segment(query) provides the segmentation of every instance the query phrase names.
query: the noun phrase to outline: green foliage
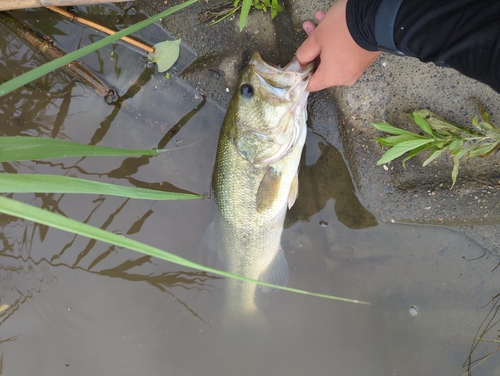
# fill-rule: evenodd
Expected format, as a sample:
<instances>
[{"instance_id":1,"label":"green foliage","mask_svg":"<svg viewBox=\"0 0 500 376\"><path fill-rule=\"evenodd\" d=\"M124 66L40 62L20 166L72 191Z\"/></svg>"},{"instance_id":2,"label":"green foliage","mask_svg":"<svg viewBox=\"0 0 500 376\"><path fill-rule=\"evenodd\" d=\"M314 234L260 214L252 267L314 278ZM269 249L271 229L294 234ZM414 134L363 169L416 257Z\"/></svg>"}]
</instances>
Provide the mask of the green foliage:
<instances>
[{"instance_id":1,"label":"green foliage","mask_svg":"<svg viewBox=\"0 0 500 376\"><path fill-rule=\"evenodd\" d=\"M0 162L19 161L42 159L52 159L70 157L95 156L131 156L156 155L161 152L169 151L168 149L160 150L138 150L113 148L82 144L64 140L37 137L19 136L14 136L10 137L0 137Z\"/></svg>"},{"instance_id":2,"label":"green foliage","mask_svg":"<svg viewBox=\"0 0 500 376\"><path fill-rule=\"evenodd\" d=\"M202 198L203 196L192 194L164 192L154 190L122 186L63 176L36 174L14 174L5 172L0 174L0 193L38 193L42 192L59 193L104 194L139 199L160 200L189 199ZM81 144L64 140L24 136L0 137L0 162L6 162L74 157L111 156L127 156L158 155L159 153L169 151L168 149L156 150L140 150L112 148Z\"/></svg>"},{"instance_id":3,"label":"green foliage","mask_svg":"<svg viewBox=\"0 0 500 376\"><path fill-rule=\"evenodd\" d=\"M0 85L0 96L7 94L67 64L116 41L123 37L135 32L164 18L188 6L197 2L199 0L188 0L167 10L138 23L96 42L68 54L45 64Z\"/></svg>"},{"instance_id":4,"label":"green foliage","mask_svg":"<svg viewBox=\"0 0 500 376\"><path fill-rule=\"evenodd\" d=\"M254 280L199 264L151 246L112 233L61 215L26 204L0 195L0 212L87 237L129 249L183 266L208 272L221 276L254 283L272 288L324 298L362 304L370 304L362 301L305 291ZM155 200L188 199L200 198L204 196L189 194L162 192L151 190L114 185L61 176L47 175L25 175L0 172L0 193L24 193L31 192L97 194L109 194L122 197ZM136 150L108 148L91 145L84 145L66 141L34 137L0 137L0 162L8 162L73 157L102 156L128 156L155 155L166 150ZM97 42L43 65L0 85L0 97L42 76L113 42L185 7L199 0L189 0L181 4ZM157 62L165 58L170 66L177 60L179 40L173 42L177 47L172 47L172 42L166 43L167 54L161 48L151 58ZM283 8L274 0L270 6L265 4L264 12L269 6L273 17ZM243 26L253 0L244 0L243 9L248 8L239 28ZM233 6L238 6L239 0Z\"/></svg>"},{"instance_id":5,"label":"green foliage","mask_svg":"<svg viewBox=\"0 0 500 376\"><path fill-rule=\"evenodd\" d=\"M379 165L387 163L407 153L409 154L403 159L403 167L407 160L427 149L430 153L428 157L422 164L426 166L448 150L453 158L452 187L456 184L460 162L462 158L484 157L500 149L500 129L491 122L490 117L478 102L479 114L472 119L472 123L475 129L464 128L447 121L428 110L419 110L407 115L410 119L416 123L425 134L422 135L399 129L387 123L371 123L376 129L397 136L382 137L373 139L385 146L390 146L389 150L383 154L377 163Z\"/></svg>"},{"instance_id":6,"label":"green foliage","mask_svg":"<svg viewBox=\"0 0 500 376\"><path fill-rule=\"evenodd\" d=\"M101 241L121 247L125 247L138 252L180 265L212 273L221 276L259 284L273 288L319 297L355 303L369 304L365 302L327 295L314 293L253 280L245 277L201 265L151 246L132 240L61 215L26 204L0 195L0 212ZM164 192L153 190L130 187L126 187L70 177L38 174L31 175L5 173L0 173L0 193L68 193L91 194L106 194L130 198L156 200L191 199L201 198L202 196L191 194ZM0 137L0 161L5 162L22 161L34 159L48 159L69 157L154 155L167 150L136 150L109 148L90 145L84 145L66 141L34 137L19 137Z\"/></svg>"},{"instance_id":7,"label":"green foliage","mask_svg":"<svg viewBox=\"0 0 500 376\"><path fill-rule=\"evenodd\" d=\"M365 302L322 294L314 293L254 280L248 278L205 266L191 261L176 255L131 239L126 238L121 236L58 214L54 213L5 197L0 196L0 211L6 214L22 218L65 231L98 240L121 247L130 249L146 255L154 257L179 265L207 272L227 278L232 278L247 282L255 283L264 286L307 295L330 299L362 304L370 304Z\"/></svg>"},{"instance_id":8,"label":"green foliage","mask_svg":"<svg viewBox=\"0 0 500 376\"><path fill-rule=\"evenodd\" d=\"M271 17L274 18L279 13L284 12L284 7L278 3L278 0L235 0L234 3L215 7L208 10L199 16L199 21L203 23L208 21L212 25L216 24L224 19L233 15L240 11L240 16L239 25L240 31L243 30L245 23L249 13L250 9L257 9L265 12L269 9L271 13Z\"/></svg>"},{"instance_id":9,"label":"green foliage","mask_svg":"<svg viewBox=\"0 0 500 376\"><path fill-rule=\"evenodd\" d=\"M159 72L165 72L172 67L177 60L179 56L181 39L171 41L169 40L155 44L154 48L154 52L148 55L149 60L153 63L156 63Z\"/></svg>"},{"instance_id":10,"label":"green foliage","mask_svg":"<svg viewBox=\"0 0 500 376\"><path fill-rule=\"evenodd\" d=\"M158 200L172 200L193 199L202 198L203 196L192 194L172 192L166 192L149 189L123 186L64 176L37 174L22 174L0 173L0 193L58 193L103 194L131 198L137 199Z\"/></svg>"},{"instance_id":11,"label":"green foliage","mask_svg":"<svg viewBox=\"0 0 500 376\"><path fill-rule=\"evenodd\" d=\"M234 7L236 8L241 1L242 1L242 5L239 24L240 30L243 30L248 15L251 8L262 10L266 12L269 8L271 12L271 17L274 18L278 13L283 12L284 9L282 5L278 4L278 1L276 0L269 1L269 0L235 0Z\"/></svg>"}]
</instances>

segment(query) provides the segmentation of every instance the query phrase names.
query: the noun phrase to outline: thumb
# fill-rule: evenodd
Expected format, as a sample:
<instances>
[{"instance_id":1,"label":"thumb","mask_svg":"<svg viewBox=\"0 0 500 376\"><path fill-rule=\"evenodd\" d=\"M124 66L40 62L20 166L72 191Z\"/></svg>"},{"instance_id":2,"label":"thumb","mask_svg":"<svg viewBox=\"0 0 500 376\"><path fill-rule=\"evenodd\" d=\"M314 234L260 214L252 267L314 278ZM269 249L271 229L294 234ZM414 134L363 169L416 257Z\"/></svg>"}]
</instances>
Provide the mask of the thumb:
<instances>
[{"instance_id":1,"label":"thumb","mask_svg":"<svg viewBox=\"0 0 500 376\"><path fill-rule=\"evenodd\" d=\"M320 54L321 50L320 46L316 41L313 34L312 36L308 37L297 50L295 55L298 61L302 65L306 65L310 62L316 59Z\"/></svg>"},{"instance_id":2,"label":"thumb","mask_svg":"<svg viewBox=\"0 0 500 376\"><path fill-rule=\"evenodd\" d=\"M321 73L323 72L318 70L313 73L313 74L310 80L306 89L309 92L315 92L323 89L330 86L325 84L325 81Z\"/></svg>"}]
</instances>

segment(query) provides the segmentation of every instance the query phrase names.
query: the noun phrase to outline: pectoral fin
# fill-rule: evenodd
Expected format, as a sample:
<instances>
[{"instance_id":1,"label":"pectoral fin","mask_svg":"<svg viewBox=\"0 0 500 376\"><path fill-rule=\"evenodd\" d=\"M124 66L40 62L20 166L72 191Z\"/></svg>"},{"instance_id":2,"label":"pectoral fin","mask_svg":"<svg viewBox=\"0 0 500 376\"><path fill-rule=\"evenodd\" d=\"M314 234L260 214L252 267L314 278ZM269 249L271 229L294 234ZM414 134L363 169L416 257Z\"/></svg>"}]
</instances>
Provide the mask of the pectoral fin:
<instances>
[{"instance_id":1,"label":"pectoral fin","mask_svg":"<svg viewBox=\"0 0 500 376\"><path fill-rule=\"evenodd\" d=\"M298 195L298 172L297 172L292 181L292 183L290 189L288 200L288 209L290 209L294 204Z\"/></svg>"},{"instance_id":2,"label":"pectoral fin","mask_svg":"<svg viewBox=\"0 0 500 376\"><path fill-rule=\"evenodd\" d=\"M269 208L277 198L281 181L281 174L271 167L269 167L266 173L262 179L257 192L256 201L256 208L257 212L261 212Z\"/></svg>"},{"instance_id":3,"label":"pectoral fin","mask_svg":"<svg viewBox=\"0 0 500 376\"><path fill-rule=\"evenodd\" d=\"M289 271L282 247L280 245L279 249L274 258L268 266L262 273L259 279L263 282L271 283L276 285L285 286L288 280ZM272 288L266 286L262 286L261 289L265 292L269 292L273 290Z\"/></svg>"},{"instance_id":4,"label":"pectoral fin","mask_svg":"<svg viewBox=\"0 0 500 376\"><path fill-rule=\"evenodd\" d=\"M217 250L215 234L215 222L213 219L206 229L200 241L200 244L205 246L211 250L211 251L216 252Z\"/></svg>"}]
</instances>

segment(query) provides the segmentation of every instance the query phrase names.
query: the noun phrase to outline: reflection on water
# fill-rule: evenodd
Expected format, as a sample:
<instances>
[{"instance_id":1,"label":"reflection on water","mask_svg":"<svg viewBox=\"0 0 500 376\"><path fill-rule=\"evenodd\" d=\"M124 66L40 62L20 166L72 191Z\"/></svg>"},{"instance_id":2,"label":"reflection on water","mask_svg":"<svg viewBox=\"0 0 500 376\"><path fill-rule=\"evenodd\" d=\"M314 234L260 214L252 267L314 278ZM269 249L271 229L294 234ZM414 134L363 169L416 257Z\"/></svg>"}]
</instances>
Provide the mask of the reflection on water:
<instances>
[{"instance_id":1,"label":"reflection on water","mask_svg":"<svg viewBox=\"0 0 500 376\"><path fill-rule=\"evenodd\" d=\"M316 134L309 132L300 172L300 194L287 219L282 241L290 269L289 286L373 302L370 308L281 292L259 295L257 301L270 325L260 334L243 328L236 336L227 336L220 321L224 280L204 273L185 269L134 252L0 214L0 334L0 374L11 375L120 375L257 375L456 375L466 371L462 364L471 364L473 375L493 375L499 372L495 343L486 340L497 340L499 277L498 258L484 254L483 249L461 234L441 228L380 223L360 204L340 153ZM169 148L173 151L150 158L83 158L2 164L2 172L25 173L52 173L156 189L209 193L218 134L223 115L218 108L175 78L166 80L137 57L137 53L118 44L87 58L87 65L117 87L121 100L110 106L89 89L59 71L0 100L0 134L61 138L86 143L118 147ZM49 194L14 194L14 198L192 259L222 266L209 254L199 254L200 240L214 213L212 200L180 202L151 202L104 196ZM2 74L17 74L44 60L0 26ZM47 26L64 46L77 33L83 42L95 37L92 32L51 15ZM410 315L410 308L418 306L418 316Z\"/></svg>"},{"instance_id":2,"label":"reflection on water","mask_svg":"<svg viewBox=\"0 0 500 376\"><path fill-rule=\"evenodd\" d=\"M324 209L328 200L335 199L335 210L338 220L349 228L360 229L375 226L377 222L374 216L361 205L355 194L354 186L351 180L349 172L339 151L316 134L309 132L308 140L302 160L302 165L299 171L299 195L297 201L288 214L287 226L293 221L309 221L311 216Z\"/></svg>"}]
</instances>

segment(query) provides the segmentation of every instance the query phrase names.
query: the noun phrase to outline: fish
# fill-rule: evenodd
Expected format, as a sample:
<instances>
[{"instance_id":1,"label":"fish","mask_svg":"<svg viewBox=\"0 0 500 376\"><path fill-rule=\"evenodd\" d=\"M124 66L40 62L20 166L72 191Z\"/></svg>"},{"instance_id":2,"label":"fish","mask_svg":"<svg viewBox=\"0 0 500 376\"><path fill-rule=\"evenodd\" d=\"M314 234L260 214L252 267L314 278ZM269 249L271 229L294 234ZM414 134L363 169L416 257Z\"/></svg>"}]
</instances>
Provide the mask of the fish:
<instances>
[{"instance_id":1,"label":"fish","mask_svg":"<svg viewBox=\"0 0 500 376\"><path fill-rule=\"evenodd\" d=\"M298 169L307 131L307 99L309 94L306 89L314 68L314 62L302 67L294 57L283 69L265 62L259 53L255 51L246 67L241 71L236 89L230 101L220 132L212 181L213 191L217 208L213 226L215 247L227 271L249 278L279 285L286 285L289 272L283 250L280 244L286 212L294 203L298 194ZM255 302L256 284L228 278L225 290L225 313L235 319L260 313ZM263 291L273 290L262 286Z\"/></svg>"}]
</instances>

